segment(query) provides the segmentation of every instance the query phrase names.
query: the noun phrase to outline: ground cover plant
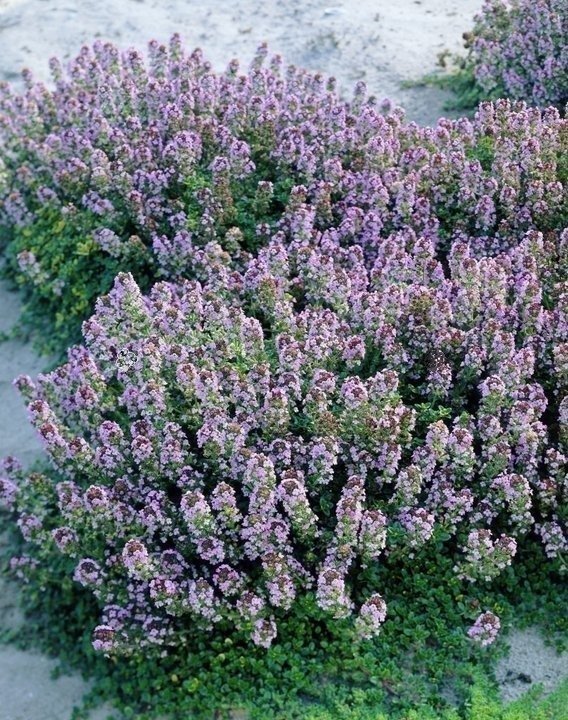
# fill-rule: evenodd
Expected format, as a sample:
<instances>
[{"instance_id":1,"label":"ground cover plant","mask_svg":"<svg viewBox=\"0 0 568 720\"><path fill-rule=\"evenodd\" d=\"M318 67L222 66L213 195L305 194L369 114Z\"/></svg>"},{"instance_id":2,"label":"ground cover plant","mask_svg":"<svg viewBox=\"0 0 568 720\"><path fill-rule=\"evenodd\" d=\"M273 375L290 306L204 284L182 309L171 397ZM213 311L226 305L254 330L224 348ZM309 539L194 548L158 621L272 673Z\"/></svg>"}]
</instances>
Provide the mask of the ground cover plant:
<instances>
[{"instance_id":1,"label":"ground cover plant","mask_svg":"<svg viewBox=\"0 0 568 720\"><path fill-rule=\"evenodd\" d=\"M555 105L563 110L568 99L568 7L563 0L539 0L535 3L524 0L487 0L473 30L472 47L475 79L488 95L509 97L540 106Z\"/></svg>"},{"instance_id":2,"label":"ground cover plant","mask_svg":"<svg viewBox=\"0 0 568 720\"><path fill-rule=\"evenodd\" d=\"M454 91L456 97L448 106L455 109L474 109L480 101L505 97L543 107L554 105L564 113L568 99L568 6L564 0L485 0L481 11L475 18L473 30L464 34L467 56L452 58L453 72L431 76L425 80ZM441 58L443 66L448 64L447 52Z\"/></svg>"},{"instance_id":3,"label":"ground cover plant","mask_svg":"<svg viewBox=\"0 0 568 720\"><path fill-rule=\"evenodd\" d=\"M469 689L482 663L499 652L498 635L516 613L565 633L568 409L568 242L566 194L566 122L553 107L542 111L506 101L481 106L475 120L441 121L435 129L406 124L400 111L383 113L359 86L353 103L344 103L315 75L256 64L248 76L214 74L197 52L187 58L175 38L169 51L153 45L149 76L133 52L122 57L109 45L83 51L66 81L55 64L56 91L33 86L21 97L3 88L3 237L10 270L27 288L31 312L44 312L59 347L94 305L94 314L82 324L83 339L51 373L17 380L51 464L26 473L9 457L0 472L0 498L6 524L19 532L9 571L23 582L34 638L39 624L46 645L95 674L97 699L108 695L128 717L206 717L244 706L256 718L357 717L388 710L392 717L468 717L467 701L493 714ZM459 709L443 709L450 691Z\"/></svg>"},{"instance_id":4,"label":"ground cover plant","mask_svg":"<svg viewBox=\"0 0 568 720\"><path fill-rule=\"evenodd\" d=\"M236 62L222 75L214 73L198 51L187 56L176 37L168 48L151 43L148 69L137 51L122 54L112 45L99 43L84 49L66 72L53 60L54 90L35 83L27 74L28 90L22 94L4 85L0 91L0 243L7 261L6 272L26 290L29 320L44 329L44 346L57 353L80 338L80 323L93 311L96 298L109 290L118 271L130 270L144 291L158 278L198 277L211 255L229 252L235 269L242 270L250 256L294 216L299 203L319 230L334 228L345 241L372 244L376 239L409 228L446 245L462 231L483 244L513 242L529 228L545 231L559 228L565 217L561 185L566 179L566 127L552 110L539 115L503 103L482 110L474 121L440 122L435 130L405 123L402 112L379 108L361 83L349 104L333 93L333 81L289 67L282 69L279 57L266 61L264 48L248 73L240 75Z\"/></svg>"},{"instance_id":5,"label":"ground cover plant","mask_svg":"<svg viewBox=\"0 0 568 720\"><path fill-rule=\"evenodd\" d=\"M160 283L144 298L130 275L119 275L110 295L98 301L96 314L84 325L86 347L70 350L69 362L33 383L28 377L17 380L57 474L24 474L10 461L1 489L30 547L11 564L15 572L44 587L57 566L94 595L90 619L94 650L131 661L167 651L168 663L185 667L178 657L201 638L201 653L228 657L225 648L276 645L281 664L303 643L290 647L290 623L313 639L306 647L349 647L376 637L391 612L395 628L414 615L424 629L412 628L412 642L425 642L418 666L439 653L463 652L463 640L486 647L494 641L500 625L492 582L505 572L501 592L516 593L538 563L545 565L548 588L558 591L566 549L566 316L565 311L566 231L544 253L543 236L530 232L515 248L475 260L464 242L453 245L446 272L431 244L412 235L381 245L370 270L358 245L342 249L328 234L313 247L300 237L286 249L277 238L252 261L240 279L243 306L223 301L224 290L237 279L216 269L210 285ZM448 628L454 647L438 647L435 628L444 628L448 614L460 627ZM443 576L446 608L424 586ZM417 558L425 570L413 578Z\"/></svg>"}]
</instances>

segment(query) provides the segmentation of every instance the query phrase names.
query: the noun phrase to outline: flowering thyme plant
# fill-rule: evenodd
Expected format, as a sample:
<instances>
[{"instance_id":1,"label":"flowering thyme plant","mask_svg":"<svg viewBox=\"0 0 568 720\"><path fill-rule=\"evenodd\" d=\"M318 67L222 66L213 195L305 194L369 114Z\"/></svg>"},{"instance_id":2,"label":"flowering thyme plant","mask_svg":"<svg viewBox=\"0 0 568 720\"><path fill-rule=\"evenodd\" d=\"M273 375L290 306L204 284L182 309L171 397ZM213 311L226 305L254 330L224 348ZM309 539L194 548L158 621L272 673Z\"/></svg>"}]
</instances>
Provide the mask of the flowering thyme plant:
<instances>
[{"instance_id":1,"label":"flowering thyme plant","mask_svg":"<svg viewBox=\"0 0 568 720\"><path fill-rule=\"evenodd\" d=\"M476 642L482 646L486 646L492 644L498 635L500 628L500 621L497 616L490 612L485 612L479 616L475 622L468 631L468 635Z\"/></svg>"},{"instance_id":2,"label":"flowering thyme plant","mask_svg":"<svg viewBox=\"0 0 568 720\"><path fill-rule=\"evenodd\" d=\"M568 7L564 0L485 0L481 13L477 16L470 42L475 79L490 97L503 96L541 106L555 105L563 111L568 100Z\"/></svg>"},{"instance_id":3,"label":"flowering thyme plant","mask_svg":"<svg viewBox=\"0 0 568 720\"><path fill-rule=\"evenodd\" d=\"M174 717L193 716L195 692L208 718L228 687L273 671L272 682L312 693L315 678L360 674L397 693L415 694L393 656L406 667L409 645L400 639L400 626L430 659L491 644L508 617L494 594L537 572L548 581L566 568L568 413L568 265L566 123L554 107L541 111L505 101L481 106L474 120L441 120L434 129L405 123L402 111L379 109L360 84L350 104L333 94L333 83L259 56L246 76L233 63L224 75L214 74L198 52L185 56L176 37L166 49L152 42L148 69L138 54L101 44L83 50L66 75L54 61L55 91L31 83L21 97L6 87L1 90L0 223L12 272L27 289L31 312L41 310L57 342L74 335L82 318L84 343L70 348L65 364L38 377L16 380L53 467L28 473L9 457L0 470L0 502L19 529L23 551L10 562L13 575L43 591L60 583L65 599L81 597L76 620L98 653L123 657L111 665L138 704L151 686ZM461 625L463 644L445 640Z\"/></svg>"},{"instance_id":4,"label":"flowering thyme plant","mask_svg":"<svg viewBox=\"0 0 568 720\"><path fill-rule=\"evenodd\" d=\"M441 119L435 129L405 123L401 110L385 112L359 83L352 102L345 102L333 92L334 82L282 64L278 56L267 61L262 47L249 72L242 75L234 61L223 75L214 73L199 51L186 55L176 35L168 47L150 43L148 64L137 51L120 52L112 45L99 42L83 50L66 72L52 60L54 90L36 83L26 74L27 89L22 95L4 84L0 89L0 239L10 260L8 270L28 292L29 315L47 331L48 343L56 351L79 339L80 322L91 314L96 297L108 292L117 273L128 269L145 291L156 278L202 278L204 265L213 254L230 253L232 268L242 272L251 256L281 229L293 236L332 228L343 243L361 243L372 253L378 240L409 229L443 246L463 232L489 253L516 243L528 229L556 230L565 219L561 184L565 179L565 126L553 109L541 114L505 103L483 107L474 121Z\"/></svg>"},{"instance_id":5,"label":"flowering thyme plant","mask_svg":"<svg viewBox=\"0 0 568 720\"><path fill-rule=\"evenodd\" d=\"M310 243L302 233L285 246L278 236L240 273L231 270L230 258L217 255L208 267L207 282L158 283L145 298L130 275L122 274L83 328L86 346L71 349L68 363L33 382L24 376L16 383L29 402L30 415L61 478L57 484L13 470L1 484L5 505L15 508L24 537L49 555L56 549L74 559L74 579L92 591L101 603L101 621L94 631L94 646L106 652L132 652L148 644L179 644L187 632L219 626L247 633L254 643L268 647L278 635L278 621L306 596L333 621L353 621L355 637L372 638L388 616L388 586L361 585L358 578L384 558L411 557L430 543L457 543L456 572L465 582L489 583L512 563L525 537L541 537L552 564L566 551L566 272L567 232L548 239L532 230L511 249L477 259L467 242L455 242L446 260L437 260L434 242L407 231L373 248L372 262L358 245L342 248L334 232L322 231Z\"/></svg>"}]
</instances>

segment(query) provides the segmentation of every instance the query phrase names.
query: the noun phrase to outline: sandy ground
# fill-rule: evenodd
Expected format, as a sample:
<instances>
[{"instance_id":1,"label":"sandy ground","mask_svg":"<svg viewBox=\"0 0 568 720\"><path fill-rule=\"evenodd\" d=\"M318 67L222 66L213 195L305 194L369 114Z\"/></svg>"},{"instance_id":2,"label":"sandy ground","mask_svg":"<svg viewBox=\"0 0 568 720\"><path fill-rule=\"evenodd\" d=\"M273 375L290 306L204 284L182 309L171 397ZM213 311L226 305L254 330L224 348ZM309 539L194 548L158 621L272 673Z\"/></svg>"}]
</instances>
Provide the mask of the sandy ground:
<instances>
[{"instance_id":1,"label":"sandy ground","mask_svg":"<svg viewBox=\"0 0 568 720\"><path fill-rule=\"evenodd\" d=\"M559 654L552 647L545 645L542 637L536 628L530 628L526 630L512 632L507 638L509 649L508 657L499 663L496 672L496 678L499 684L501 696L505 701L511 701L516 699L536 684L542 685L545 692L549 692L557 686L559 682L568 676L568 653Z\"/></svg>"},{"instance_id":2,"label":"sandy ground","mask_svg":"<svg viewBox=\"0 0 568 720\"><path fill-rule=\"evenodd\" d=\"M260 42L267 41L272 52L279 52L290 62L337 77L341 91L347 94L356 81L365 80L371 92L380 98L387 97L406 108L409 119L432 125L444 112L442 107L447 95L433 88L400 89L401 81L416 79L436 68L436 55L444 49L460 50L462 32L468 29L481 0L318 0L114 0L0 0L0 79L18 83L20 68L29 67L39 79L47 80L47 59L53 55L70 59L83 44L99 38L112 40L119 45L143 47L151 37L164 41L174 32L180 32L188 47L200 46L217 70L222 70L234 56L247 65ZM18 651L11 647L0 647L0 720L67 720L87 686L78 676L50 680L56 662L39 654ZM24 342L12 341L0 345L0 456L16 454L28 465L39 453L38 443L26 420L24 408L10 382L19 373L37 374L45 365ZM501 663L497 672L505 699L515 698L535 683L543 683L548 690L568 674L568 655L558 656L544 644L535 630L510 635L510 657ZM17 628L22 619L17 610L17 595L0 579L0 626ZM0 331L9 329L18 318L19 300L0 283ZM108 714L104 709L92 714L92 720L103 720Z\"/></svg>"},{"instance_id":3,"label":"sandy ground","mask_svg":"<svg viewBox=\"0 0 568 720\"><path fill-rule=\"evenodd\" d=\"M79 704L87 686L78 675L51 680L51 674L57 665L56 661L38 653L24 652L9 646L0 646L0 720L69 720L73 707ZM46 359L37 357L29 345L15 340L0 344L0 458L10 454L16 455L28 467L41 453L39 442L27 419L24 405L12 385L13 378L22 373L34 376L45 368ZM15 586L7 584L0 576L0 630L6 628L17 630L23 620L17 606L17 592ZM10 292L4 283L0 283L0 332L11 330L19 315L20 305L17 296ZM92 720L104 720L109 713L102 709L92 714Z\"/></svg>"},{"instance_id":4,"label":"sandy ground","mask_svg":"<svg viewBox=\"0 0 568 720\"><path fill-rule=\"evenodd\" d=\"M24 404L12 385L14 378L21 374L28 374L33 377L45 368L46 358L38 358L30 346L18 340L10 340L0 344L0 457L10 454L16 455L24 464L29 465L42 452L35 432L27 420ZM18 296L9 291L6 282L0 282L0 333L10 331L18 318L20 311L20 304Z\"/></svg>"}]
</instances>

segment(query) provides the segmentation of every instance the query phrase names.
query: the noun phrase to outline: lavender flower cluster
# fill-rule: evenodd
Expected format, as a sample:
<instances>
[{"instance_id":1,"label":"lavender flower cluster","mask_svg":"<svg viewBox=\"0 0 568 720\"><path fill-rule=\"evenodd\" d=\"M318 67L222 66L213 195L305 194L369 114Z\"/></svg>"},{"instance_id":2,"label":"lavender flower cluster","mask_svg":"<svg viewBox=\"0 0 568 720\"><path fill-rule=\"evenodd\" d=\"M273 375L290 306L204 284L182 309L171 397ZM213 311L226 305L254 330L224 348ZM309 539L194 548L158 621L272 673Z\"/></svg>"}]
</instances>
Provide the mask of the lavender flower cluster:
<instances>
[{"instance_id":1,"label":"lavender flower cluster","mask_svg":"<svg viewBox=\"0 0 568 720\"><path fill-rule=\"evenodd\" d=\"M499 617L490 612L485 612L480 615L468 631L469 637L475 642L484 647L493 643L498 635L501 625Z\"/></svg>"},{"instance_id":2,"label":"lavender flower cluster","mask_svg":"<svg viewBox=\"0 0 568 720\"><path fill-rule=\"evenodd\" d=\"M77 252L120 261L123 270L137 271L142 259L152 278L202 278L213 257L228 251L235 269L243 271L251 255L278 231L308 238L316 230L333 230L341 244L360 244L373 259L383 241L411 231L446 250L451 241L464 235L470 238L474 254L494 254L517 243L528 229L557 230L564 209L560 157L566 150L565 125L553 109L541 113L505 102L481 107L474 121L441 119L435 129L404 122L404 112L377 104L360 82L350 103L334 94L334 81L287 66L261 48L249 72L243 75L234 61L224 74L215 74L198 50L187 56L176 35L167 47L150 42L148 68L138 51L119 52L112 44L99 42L84 48L66 72L56 59L51 64L55 89L49 89L26 74L27 90L22 95L5 84L0 86L0 164L6 168L0 184L0 227L20 233L14 251L19 257L13 269L32 294L41 288L43 301L51 296L57 311L62 291L72 292L74 283L84 292L85 278L61 267L69 258L50 252L66 222L78 222ZM49 242L34 244L34 224L49 210L53 219Z\"/></svg>"},{"instance_id":3,"label":"lavender flower cluster","mask_svg":"<svg viewBox=\"0 0 568 720\"><path fill-rule=\"evenodd\" d=\"M476 80L488 94L501 93L516 100L523 100L538 106L554 105L563 111L568 101L568 6L565 0L485 0L482 11L476 18L471 47Z\"/></svg>"}]
</instances>

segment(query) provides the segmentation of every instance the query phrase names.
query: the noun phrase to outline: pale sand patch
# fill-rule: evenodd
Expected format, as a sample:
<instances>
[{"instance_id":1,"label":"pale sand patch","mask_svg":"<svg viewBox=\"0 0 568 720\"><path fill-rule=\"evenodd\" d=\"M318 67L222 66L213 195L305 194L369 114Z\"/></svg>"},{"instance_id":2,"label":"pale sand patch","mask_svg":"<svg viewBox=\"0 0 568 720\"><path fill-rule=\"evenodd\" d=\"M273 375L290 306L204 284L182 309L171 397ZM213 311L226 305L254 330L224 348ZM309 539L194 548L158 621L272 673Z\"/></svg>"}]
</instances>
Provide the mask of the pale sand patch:
<instances>
[{"instance_id":1,"label":"pale sand patch","mask_svg":"<svg viewBox=\"0 0 568 720\"><path fill-rule=\"evenodd\" d=\"M526 692L530 687L541 684L545 692L550 693L568 674L568 651L560 654L552 647L545 644L543 638L536 628L513 631L507 638L509 649L508 656L498 663L495 674L500 687L501 697L506 701L511 701L516 699Z\"/></svg>"}]
</instances>

